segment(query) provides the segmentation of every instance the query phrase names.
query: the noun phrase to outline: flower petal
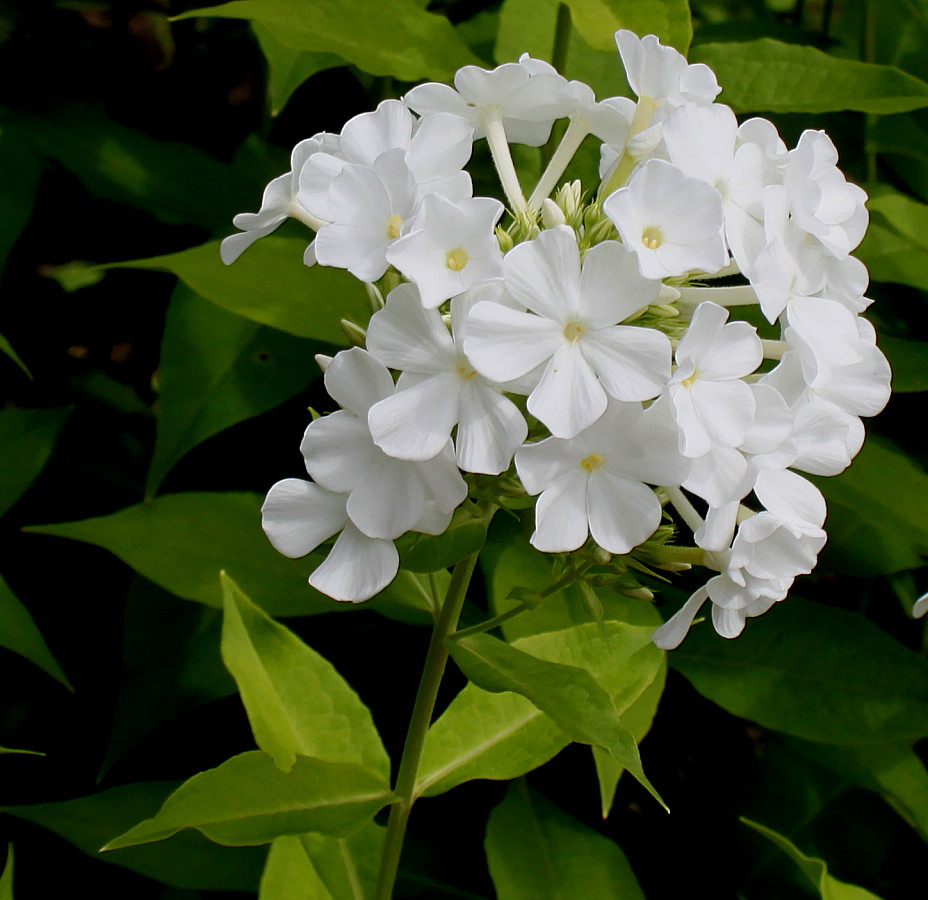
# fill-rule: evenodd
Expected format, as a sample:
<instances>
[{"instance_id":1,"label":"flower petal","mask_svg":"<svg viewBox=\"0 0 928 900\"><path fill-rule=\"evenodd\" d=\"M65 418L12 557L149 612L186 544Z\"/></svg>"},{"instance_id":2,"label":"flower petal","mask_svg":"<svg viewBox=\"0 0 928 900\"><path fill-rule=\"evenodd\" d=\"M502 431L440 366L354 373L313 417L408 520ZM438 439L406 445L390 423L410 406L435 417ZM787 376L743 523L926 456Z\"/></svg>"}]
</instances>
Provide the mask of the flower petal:
<instances>
[{"instance_id":1,"label":"flower petal","mask_svg":"<svg viewBox=\"0 0 928 900\"><path fill-rule=\"evenodd\" d=\"M357 603L369 599L386 587L396 575L399 563L398 553L392 541L368 538L348 522L326 559L309 577L309 584L321 592L337 600Z\"/></svg>"},{"instance_id":2,"label":"flower petal","mask_svg":"<svg viewBox=\"0 0 928 900\"><path fill-rule=\"evenodd\" d=\"M332 492L305 480L290 478L279 481L270 489L262 507L262 526L271 543L280 553L291 558L306 556L321 543L343 528L348 520L345 506L347 495Z\"/></svg>"}]
</instances>

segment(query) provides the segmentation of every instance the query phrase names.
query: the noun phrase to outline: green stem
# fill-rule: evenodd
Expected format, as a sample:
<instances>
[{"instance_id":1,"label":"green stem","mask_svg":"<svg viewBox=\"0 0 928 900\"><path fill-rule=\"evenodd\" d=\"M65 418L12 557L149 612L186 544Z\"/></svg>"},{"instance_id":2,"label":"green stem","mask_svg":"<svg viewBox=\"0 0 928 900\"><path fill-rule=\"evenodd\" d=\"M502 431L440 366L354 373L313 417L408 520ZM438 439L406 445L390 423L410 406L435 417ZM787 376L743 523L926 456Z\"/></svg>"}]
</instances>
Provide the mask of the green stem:
<instances>
[{"instance_id":1,"label":"green stem","mask_svg":"<svg viewBox=\"0 0 928 900\"><path fill-rule=\"evenodd\" d=\"M527 604L523 602L503 613L493 618L461 630L457 631L450 635L450 639L456 640L476 634L484 633L500 626L511 619L525 611L535 608L535 604Z\"/></svg>"},{"instance_id":2,"label":"green stem","mask_svg":"<svg viewBox=\"0 0 928 900\"><path fill-rule=\"evenodd\" d=\"M455 630L479 553L475 553L455 566L448 591L435 623L422 673L396 781L395 792L399 798L391 808L375 896L375 900L390 900L397 873L409 816L415 799L415 790L419 766L439 687L448 658L446 640Z\"/></svg>"}]
</instances>

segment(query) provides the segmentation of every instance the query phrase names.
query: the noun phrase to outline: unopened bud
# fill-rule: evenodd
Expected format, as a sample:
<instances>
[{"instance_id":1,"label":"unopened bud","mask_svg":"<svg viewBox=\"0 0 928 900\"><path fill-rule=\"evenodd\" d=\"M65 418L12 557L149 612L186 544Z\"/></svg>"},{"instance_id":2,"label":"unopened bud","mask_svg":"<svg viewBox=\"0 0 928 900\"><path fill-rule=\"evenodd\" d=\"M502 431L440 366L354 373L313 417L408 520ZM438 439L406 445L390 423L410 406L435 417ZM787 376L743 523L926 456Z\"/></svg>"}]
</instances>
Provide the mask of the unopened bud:
<instances>
[{"instance_id":1,"label":"unopened bud","mask_svg":"<svg viewBox=\"0 0 928 900\"><path fill-rule=\"evenodd\" d=\"M364 348L366 344L366 331L359 326L347 319L340 320L340 326L351 344L358 347Z\"/></svg>"},{"instance_id":2,"label":"unopened bud","mask_svg":"<svg viewBox=\"0 0 928 900\"><path fill-rule=\"evenodd\" d=\"M372 307L375 311L383 308L385 304L383 295L379 288L374 283L365 283L364 286L367 292L370 303Z\"/></svg>"},{"instance_id":3,"label":"unopened bud","mask_svg":"<svg viewBox=\"0 0 928 900\"><path fill-rule=\"evenodd\" d=\"M500 227L496 227L496 235L501 251L505 254L515 245L511 235L504 229Z\"/></svg>"},{"instance_id":4,"label":"unopened bud","mask_svg":"<svg viewBox=\"0 0 928 900\"><path fill-rule=\"evenodd\" d=\"M325 372L329 364L333 361L333 357L321 353L314 356L315 360L319 366L322 372Z\"/></svg>"},{"instance_id":5,"label":"unopened bud","mask_svg":"<svg viewBox=\"0 0 928 900\"><path fill-rule=\"evenodd\" d=\"M541 213L542 221L546 229L556 228L559 225L567 224L567 220L563 210L550 198L547 198L543 201Z\"/></svg>"}]
</instances>

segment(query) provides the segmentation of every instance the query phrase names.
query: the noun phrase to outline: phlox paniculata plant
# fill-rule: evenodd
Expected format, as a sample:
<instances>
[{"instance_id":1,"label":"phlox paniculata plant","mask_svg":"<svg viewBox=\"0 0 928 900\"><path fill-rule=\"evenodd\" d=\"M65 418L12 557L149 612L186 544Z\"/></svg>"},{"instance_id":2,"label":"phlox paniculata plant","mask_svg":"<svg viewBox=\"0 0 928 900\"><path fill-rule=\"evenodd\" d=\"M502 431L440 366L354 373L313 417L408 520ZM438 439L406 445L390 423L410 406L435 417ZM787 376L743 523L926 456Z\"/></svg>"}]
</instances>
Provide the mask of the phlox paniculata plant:
<instances>
[{"instance_id":1,"label":"phlox paniculata plant","mask_svg":"<svg viewBox=\"0 0 928 900\"><path fill-rule=\"evenodd\" d=\"M360 345L320 361L327 390L342 409L309 423L301 447L310 481L287 478L272 487L263 508L265 531L277 550L295 558L338 536L309 583L338 601L364 602L390 583L400 567L396 542L409 533L442 534L455 517L485 517L492 508L534 509L533 547L559 556L576 580L647 596L633 572L706 567L709 579L653 636L660 648L675 648L707 601L718 633L733 639L752 618L785 598L796 576L811 572L825 540L825 499L802 472L826 477L844 471L863 444L862 417L876 415L888 400L890 371L865 318L867 269L851 255L868 225L864 191L844 179L830 137L811 129L789 150L770 122L756 117L739 123L731 109L715 100L721 90L712 71L650 37L619 31L615 39L635 101L620 97L597 101L590 88L527 56L489 71L468 65L448 85L425 84L348 121L339 135L317 134L294 148L291 171L268 184L259 213L239 215L221 250L227 264L290 216L316 232L305 253L306 265L342 267L367 284L375 309ZM543 145L558 119L566 120L563 136L535 187L525 196L509 144ZM474 195L467 166L475 141L487 141L506 202ZM559 183L576 150L591 136L600 143L600 165L589 182ZM746 320L753 305L767 324L761 332Z\"/></svg>"}]
</instances>

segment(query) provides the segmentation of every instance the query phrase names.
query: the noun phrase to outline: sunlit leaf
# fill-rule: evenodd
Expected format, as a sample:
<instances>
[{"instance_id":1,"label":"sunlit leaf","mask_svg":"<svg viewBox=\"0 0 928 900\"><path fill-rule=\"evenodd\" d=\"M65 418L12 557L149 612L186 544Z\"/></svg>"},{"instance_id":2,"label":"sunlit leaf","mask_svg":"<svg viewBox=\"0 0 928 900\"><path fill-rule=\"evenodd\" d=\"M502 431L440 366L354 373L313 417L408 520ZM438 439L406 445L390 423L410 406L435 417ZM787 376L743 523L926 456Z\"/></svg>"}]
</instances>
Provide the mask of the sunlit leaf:
<instances>
[{"instance_id":1,"label":"sunlit leaf","mask_svg":"<svg viewBox=\"0 0 928 900\"><path fill-rule=\"evenodd\" d=\"M336 762L356 763L382 776L384 787L389 783L390 763L368 709L331 663L309 647L288 629L275 621L253 604L231 579L223 573L221 577L224 601L222 657L237 683L258 745L270 755L281 770L290 771L300 755Z\"/></svg>"},{"instance_id":2,"label":"sunlit leaf","mask_svg":"<svg viewBox=\"0 0 928 900\"><path fill-rule=\"evenodd\" d=\"M235 0L229 3L185 12L178 19L202 16L245 19L262 24L279 42L292 49L335 54L373 75L393 76L403 81L417 81L422 79L449 80L459 66L479 62L456 34L446 18L421 10L412 0L379 0L374 4L358 0L315 0L311 4L298 0Z\"/></svg>"},{"instance_id":3,"label":"sunlit leaf","mask_svg":"<svg viewBox=\"0 0 928 900\"><path fill-rule=\"evenodd\" d=\"M384 836L384 828L372 823L346 838L335 838L315 833L278 838L272 843L258 900L361 900L373 896Z\"/></svg>"},{"instance_id":4,"label":"sunlit leaf","mask_svg":"<svg viewBox=\"0 0 928 900\"><path fill-rule=\"evenodd\" d=\"M485 844L489 867L498 900L560 900L564 898L596 898L600 900L644 900L644 895L626 858L619 846L565 813L543 797L527 788L523 782L511 785L502 803L493 810L488 821Z\"/></svg>"},{"instance_id":5,"label":"sunlit leaf","mask_svg":"<svg viewBox=\"0 0 928 900\"><path fill-rule=\"evenodd\" d=\"M628 29L640 35L654 34L665 44L674 47L685 54L692 39L692 27L688 0L564 0L571 10L573 21L578 31L595 50L615 51L614 33L620 29Z\"/></svg>"},{"instance_id":6,"label":"sunlit leaf","mask_svg":"<svg viewBox=\"0 0 928 900\"><path fill-rule=\"evenodd\" d=\"M72 689L62 669L52 654L29 612L13 593L5 581L0 576L0 646L9 649L32 662L67 688Z\"/></svg>"},{"instance_id":7,"label":"sunlit leaf","mask_svg":"<svg viewBox=\"0 0 928 900\"><path fill-rule=\"evenodd\" d=\"M214 842L230 846L246 846L270 842L283 835L317 831L337 837L345 837L360 828L394 798L381 779L360 766L300 757L289 773L284 774L263 751L252 751L234 757L217 767L198 774L189 779L167 798L158 813L108 843L104 849L111 850L163 840L184 829L197 829Z\"/></svg>"},{"instance_id":8,"label":"sunlit leaf","mask_svg":"<svg viewBox=\"0 0 928 900\"><path fill-rule=\"evenodd\" d=\"M266 853L264 848L247 847L235 848L222 847L194 831L186 831L161 844L136 847L100 855L99 850L102 845L143 818L153 815L178 783L158 781L124 785L93 795L63 802L2 808L3 812L44 827L70 842L94 859L129 869L177 888L193 890L235 890L256 891Z\"/></svg>"},{"instance_id":9,"label":"sunlit leaf","mask_svg":"<svg viewBox=\"0 0 928 900\"><path fill-rule=\"evenodd\" d=\"M575 666L548 662L531 655L486 634L479 634L448 642L451 654L470 680L484 689L493 692L512 691L526 697L551 718L574 740L603 747L637 779L661 804L665 805L645 776L634 737L622 722L613 699L586 670Z\"/></svg>"},{"instance_id":10,"label":"sunlit leaf","mask_svg":"<svg viewBox=\"0 0 928 900\"><path fill-rule=\"evenodd\" d=\"M858 886L840 881L829 874L826 865L822 860L803 854L791 841L769 828L758 823L742 817L741 821L770 840L791 858L799 867L823 900L880 900L876 895Z\"/></svg>"},{"instance_id":11,"label":"sunlit leaf","mask_svg":"<svg viewBox=\"0 0 928 900\"><path fill-rule=\"evenodd\" d=\"M32 378L31 372L16 352L9 341L4 335L0 334L0 351L15 363L28 377Z\"/></svg>"},{"instance_id":12,"label":"sunlit leaf","mask_svg":"<svg viewBox=\"0 0 928 900\"><path fill-rule=\"evenodd\" d=\"M298 88L310 77L320 71L346 64L342 57L330 53L310 52L290 48L277 40L269 29L254 20L252 27L268 65L268 89L271 113L274 117L282 111L293 92Z\"/></svg>"},{"instance_id":13,"label":"sunlit leaf","mask_svg":"<svg viewBox=\"0 0 928 900\"><path fill-rule=\"evenodd\" d=\"M148 477L148 491L152 495L171 468L192 448L223 429L275 407L306 386L320 372L312 357L329 346L304 340L231 313L203 300L181 284L173 295L166 320L158 373L157 441Z\"/></svg>"},{"instance_id":14,"label":"sunlit leaf","mask_svg":"<svg viewBox=\"0 0 928 900\"><path fill-rule=\"evenodd\" d=\"M701 694L730 712L760 725L808 740L842 744L863 744L928 736L928 662L859 615L791 596L764 616L750 620L742 635L731 641L717 636L708 622L694 627L681 647L669 654L669 664L683 673Z\"/></svg>"},{"instance_id":15,"label":"sunlit leaf","mask_svg":"<svg viewBox=\"0 0 928 900\"><path fill-rule=\"evenodd\" d=\"M696 45L690 53L690 61L705 63L713 69L723 90L719 99L739 112L759 111L778 112L825 112L851 110L885 115L928 107L928 84L892 66L879 65L831 56L813 47L782 43L768 38L753 41Z\"/></svg>"},{"instance_id":16,"label":"sunlit leaf","mask_svg":"<svg viewBox=\"0 0 928 900\"><path fill-rule=\"evenodd\" d=\"M826 497L829 513L826 525L829 536L823 555L832 568L859 576L892 573L921 566L923 554L928 553L928 525L924 513L928 500L928 476L916 462L890 443L870 436L851 467L834 478L812 478Z\"/></svg>"},{"instance_id":17,"label":"sunlit leaf","mask_svg":"<svg viewBox=\"0 0 928 900\"><path fill-rule=\"evenodd\" d=\"M492 693L468 683L429 730L421 762L417 793L429 796L439 794L467 780L482 778L501 780L515 778L543 764L571 741L564 731L527 698L514 692ZM607 621L602 628L593 623L522 638L513 643L518 649L550 662L574 665L586 669L611 696L622 721L639 741L648 730L663 684L663 653L650 642L653 629Z\"/></svg>"},{"instance_id":18,"label":"sunlit leaf","mask_svg":"<svg viewBox=\"0 0 928 900\"><path fill-rule=\"evenodd\" d=\"M271 235L256 243L231 266L223 265L219 255L219 242L211 242L177 253L152 258L110 264L110 268L136 268L168 271L176 275L193 291L230 312L295 335L340 344L347 343L339 324L341 318L348 318L363 326L369 317L370 309L362 284L344 270L320 266L306 267L302 261L303 250L312 238L311 234L304 239Z\"/></svg>"},{"instance_id":19,"label":"sunlit leaf","mask_svg":"<svg viewBox=\"0 0 928 900\"><path fill-rule=\"evenodd\" d=\"M5 514L37 476L49 458L55 442L71 411L71 407L64 408L5 410L0 413L0 444L3 448L3 465L0 469L0 515Z\"/></svg>"}]
</instances>

